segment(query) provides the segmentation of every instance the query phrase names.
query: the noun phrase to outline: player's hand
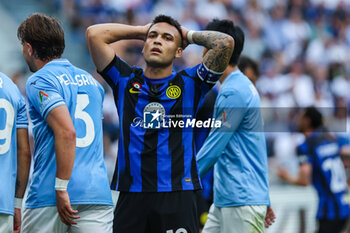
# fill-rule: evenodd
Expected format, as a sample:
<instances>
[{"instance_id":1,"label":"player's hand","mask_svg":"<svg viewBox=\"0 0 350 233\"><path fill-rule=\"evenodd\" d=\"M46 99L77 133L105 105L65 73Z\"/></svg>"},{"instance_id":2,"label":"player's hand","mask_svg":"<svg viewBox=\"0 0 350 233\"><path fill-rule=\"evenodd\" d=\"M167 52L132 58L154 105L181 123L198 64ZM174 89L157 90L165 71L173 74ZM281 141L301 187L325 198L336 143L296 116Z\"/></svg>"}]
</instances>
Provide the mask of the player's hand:
<instances>
[{"instance_id":1,"label":"player's hand","mask_svg":"<svg viewBox=\"0 0 350 233\"><path fill-rule=\"evenodd\" d=\"M79 215L75 215L79 212L77 210L73 210L70 204L70 201L69 196L67 191L61 191L56 190L57 209L61 220L63 223L69 226L73 224L77 224L77 222L73 220L75 219L79 219L80 217Z\"/></svg>"},{"instance_id":2,"label":"player's hand","mask_svg":"<svg viewBox=\"0 0 350 233\"><path fill-rule=\"evenodd\" d=\"M15 208L14 219L14 224L13 229L14 231L12 232L16 233L20 233L21 229L21 209L17 208Z\"/></svg>"},{"instance_id":3,"label":"player's hand","mask_svg":"<svg viewBox=\"0 0 350 233\"><path fill-rule=\"evenodd\" d=\"M147 37L147 34L149 30L151 25L153 24L150 23L145 25L142 27L142 34L144 35L143 40L145 41Z\"/></svg>"},{"instance_id":4,"label":"player's hand","mask_svg":"<svg viewBox=\"0 0 350 233\"><path fill-rule=\"evenodd\" d=\"M277 171L277 176L281 179L286 181L288 180L290 175L289 174L289 173L285 168L281 167L279 167Z\"/></svg>"},{"instance_id":5,"label":"player's hand","mask_svg":"<svg viewBox=\"0 0 350 233\"><path fill-rule=\"evenodd\" d=\"M271 207L267 207L267 210L266 215L264 220L264 224L265 228L267 228L272 225L275 221L276 217L274 212L272 208Z\"/></svg>"},{"instance_id":6,"label":"player's hand","mask_svg":"<svg viewBox=\"0 0 350 233\"><path fill-rule=\"evenodd\" d=\"M188 29L182 26L181 25L183 40L183 49L185 49L189 44L188 40L187 39L187 34L189 31Z\"/></svg>"}]
</instances>

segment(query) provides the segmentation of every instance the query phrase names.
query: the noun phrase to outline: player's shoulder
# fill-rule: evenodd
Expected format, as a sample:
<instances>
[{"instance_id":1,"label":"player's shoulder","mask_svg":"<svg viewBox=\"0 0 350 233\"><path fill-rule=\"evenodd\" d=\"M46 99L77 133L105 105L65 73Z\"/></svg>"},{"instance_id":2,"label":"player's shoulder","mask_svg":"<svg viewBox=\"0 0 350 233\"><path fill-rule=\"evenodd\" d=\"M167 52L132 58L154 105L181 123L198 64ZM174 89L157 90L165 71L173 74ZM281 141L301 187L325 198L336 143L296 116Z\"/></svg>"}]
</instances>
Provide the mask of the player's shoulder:
<instances>
[{"instance_id":1,"label":"player's shoulder","mask_svg":"<svg viewBox=\"0 0 350 233\"><path fill-rule=\"evenodd\" d=\"M182 76L193 77L197 76L197 71L200 65L201 64L197 64L197 65L190 67L188 67L177 72L176 72L177 74Z\"/></svg>"},{"instance_id":2,"label":"player's shoulder","mask_svg":"<svg viewBox=\"0 0 350 233\"><path fill-rule=\"evenodd\" d=\"M30 76L27 80L26 85L27 89L29 88L36 87L42 83L44 82L45 83L47 82L46 79L49 78L49 74L48 76L45 72L41 72L41 69Z\"/></svg>"},{"instance_id":3,"label":"player's shoulder","mask_svg":"<svg viewBox=\"0 0 350 233\"><path fill-rule=\"evenodd\" d=\"M17 86L8 76L3 73L0 72L0 87L4 92L8 92L12 96L19 96L20 94L19 90Z\"/></svg>"},{"instance_id":4,"label":"player's shoulder","mask_svg":"<svg viewBox=\"0 0 350 233\"><path fill-rule=\"evenodd\" d=\"M6 75L5 74L0 72L0 87L3 88L5 87L6 90L8 87L12 87L15 86L15 85L11 79Z\"/></svg>"}]
</instances>

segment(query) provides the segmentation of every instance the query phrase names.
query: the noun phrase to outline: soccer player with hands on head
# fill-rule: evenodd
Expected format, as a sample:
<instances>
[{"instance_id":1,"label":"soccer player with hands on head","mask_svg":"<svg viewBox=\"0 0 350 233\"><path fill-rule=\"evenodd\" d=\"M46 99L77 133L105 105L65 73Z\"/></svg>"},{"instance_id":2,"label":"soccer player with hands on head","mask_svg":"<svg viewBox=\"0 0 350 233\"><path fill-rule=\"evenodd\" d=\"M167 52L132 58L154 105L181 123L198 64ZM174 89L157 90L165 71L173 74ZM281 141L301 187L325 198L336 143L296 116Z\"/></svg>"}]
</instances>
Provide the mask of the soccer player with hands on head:
<instances>
[{"instance_id":1,"label":"soccer player with hands on head","mask_svg":"<svg viewBox=\"0 0 350 233\"><path fill-rule=\"evenodd\" d=\"M163 127L167 121L167 117L175 116L171 121L191 120L195 118L198 107L206 94L220 77L228 64L234 45L234 41L232 37L223 33L211 31L189 31L169 16L161 15L156 17L151 24L140 26L134 26L116 23L93 25L86 30L87 41L93 61L98 71L112 88L114 93L121 126L117 164L111 187L120 191L112 230L119 233L124 232L132 233L155 232L167 233L176 232L198 232L197 215L195 203L195 190L201 189L196 163L194 144L193 130L176 127ZM116 55L111 45L119 40L138 39L144 41L144 46L142 51L146 65L144 70L138 67L129 65ZM202 63L178 72L173 72L173 64L175 59L181 57L184 49L190 43L204 46L208 51L204 58Z\"/></svg>"}]
</instances>

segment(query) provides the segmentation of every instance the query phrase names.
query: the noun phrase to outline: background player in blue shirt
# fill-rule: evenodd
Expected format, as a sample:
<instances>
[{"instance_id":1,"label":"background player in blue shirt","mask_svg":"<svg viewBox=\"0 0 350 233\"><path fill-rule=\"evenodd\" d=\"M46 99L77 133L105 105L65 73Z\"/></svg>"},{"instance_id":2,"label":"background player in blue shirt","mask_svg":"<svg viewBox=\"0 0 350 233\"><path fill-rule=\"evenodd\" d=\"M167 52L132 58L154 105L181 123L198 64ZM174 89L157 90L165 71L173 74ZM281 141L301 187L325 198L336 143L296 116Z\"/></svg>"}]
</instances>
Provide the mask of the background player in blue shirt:
<instances>
[{"instance_id":1,"label":"background player in blue shirt","mask_svg":"<svg viewBox=\"0 0 350 233\"><path fill-rule=\"evenodd\" d=\"M121 123L117 166L112 183L112 188L121 191L117 205L114 222L114 232L127 232L132 233L153 232L198 232L194 190L200 189L200 183L196 166L193 127L177 127L166 125L171 122L194 120L198 107L204 96L222 74L226 67L234 45L233 38L223 33L206 31L190 31L180 26L178 22L170 17L162 15L156 17L151 24L144 26L134 26L119 24L109 24L95 25L88 28L87 33L87 40L92 57L97 69L113 89ZM116 56L110 44L123 39L137 39L144 40L143 54L146 63L145 71L138 67L132 67ZM183 50L190 42L206 47L209 51L200 65L177 72L173 72L173 65L174 59L181 56Z\"/></svg>"},{"instance_id":2,"label":"background player in blue shirt","mask_svg":"<svg viewBox=\"0 0 350 233\"><path fill-rule=\"evenodd\" d=\"M24 98L15 84L5 75L0 72L0 160L0 232L5 233L20 232L21 224L21 212L22 200L27 184L31 160L28 136L28 121L26 108L26 104Z\"/></svg>"},{"instance_id":3,"label":"background player in blue shirt","mask_svg":"<svg viewBox=\"0 0 350 233\"><path fill-rule=\"evenodd\" d=\"M297 122L299 130L304 134L306 138L305 142L298 146L297 151L300 165L297 177L293 177L286 169L280 168L278 174L280 178L294 185L306 186L312 183L318 193L319 201L317 213L317 218L319 222L319 226L318 233L338 233L342 231L350 214L349 201L345 198L347 191L347 186L345 170L340 155L340 149L343 145L343 141L327 132L323 125L323 121L321 113L314 107L308 107L299 113L298 122Z\"/></svg>"},{"instance_id":4,"label":"background player in blue shirt","mask_svg":"<svg viewBox=\"0 0 350 233\"><path fill-rule=\"evenodd\" d=\"M264 232L264 220L267 207L269 203L269 193L267 171L267 160L265 140L260 109L260 98L253 84L238 68L237 63L244 44L244 35L241 29L228 20L214 20L207 25L206 29L224 32L232 36L235 41L235 49L231 57L229 65L220 79L221 84L214 108L214 117L223 121L223 128L213 128L197 156L198 167L201 177L214 166L214 204L211 206L203 232L235 232L239 233Z\"/></svg>"},{"instance_id":5,"label":"background player in blue shirt","mask_svg":"<svg viewBox=\"0 0 350 233\"><path fill-rule=\"evenodd\" d=\"M57 20L43 14L33 14L21 23L18 29L18 37L22 44L24 57L31 71L35 72L28 80L26 86L30 117L33 124L34 148L34 169L23 217L23 232L43 233L52 232L79 232L83 233L112 232L113 206L106 170L103 158L102 127L102 106L104 95L104 91L100 84L88 73L70 64L68 60L60 58L65 46L63 30Z\"/></svg>"}]
</instances>

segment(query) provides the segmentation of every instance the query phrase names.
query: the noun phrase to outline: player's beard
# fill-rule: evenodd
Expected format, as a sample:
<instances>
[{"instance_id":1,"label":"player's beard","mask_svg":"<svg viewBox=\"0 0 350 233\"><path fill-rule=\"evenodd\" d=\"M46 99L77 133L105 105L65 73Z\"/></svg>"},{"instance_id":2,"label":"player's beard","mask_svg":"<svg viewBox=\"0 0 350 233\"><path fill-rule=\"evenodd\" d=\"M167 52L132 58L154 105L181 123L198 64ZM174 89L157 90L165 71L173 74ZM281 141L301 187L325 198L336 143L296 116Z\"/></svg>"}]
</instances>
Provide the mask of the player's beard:
<instances>
[{"instance_id":1,"label":"player's beard","mask_svg":"<svg viewBox=\"0 0 350 233\"><path fill-rule=\"evenodd\" d=\"M26 62L30 71L34 73L35 71L36 73L37 69L34 63L35 62L33 62L26 60Z\"/></svg>"},{"instance_id":2,"label":"player's beard","mask_svg":"<svg viewBox=\"0 0 350 233\"><path fill-rule=\"evenodd\" d=\"M166 61L168 62L163 62L152 60L145 59L145 61L148 67L157 68L164 68L169 66L172 65L173 61L174 60Z\"/></svg>"},{"instance_id":3,"label":"player's beard","mask_svg":"<svg viewBox=\"0 0 350 233\"><path fill-rule=\"evenodd\" d=\"M28 64L29 70L34 73L35 72L38 70L34 67Z\"/></svg>"}]
</instances>

